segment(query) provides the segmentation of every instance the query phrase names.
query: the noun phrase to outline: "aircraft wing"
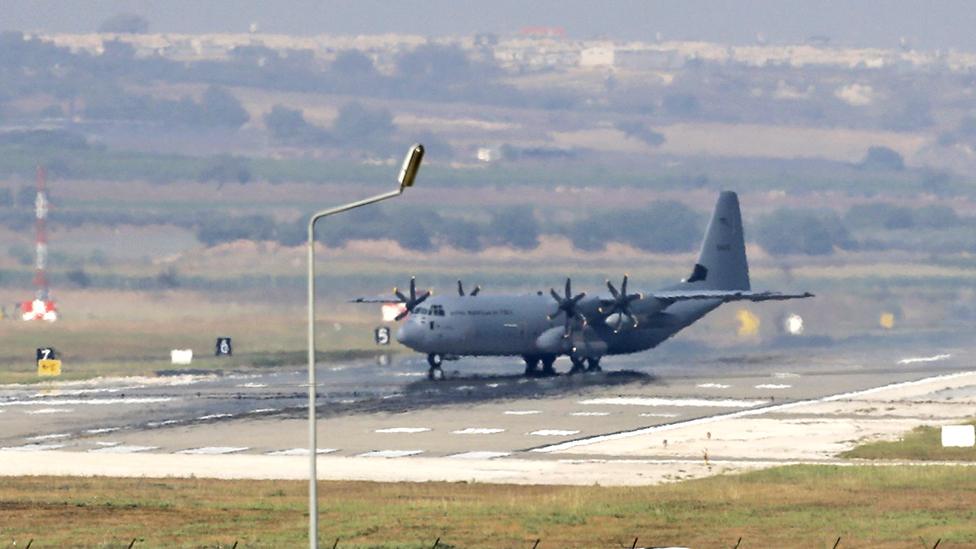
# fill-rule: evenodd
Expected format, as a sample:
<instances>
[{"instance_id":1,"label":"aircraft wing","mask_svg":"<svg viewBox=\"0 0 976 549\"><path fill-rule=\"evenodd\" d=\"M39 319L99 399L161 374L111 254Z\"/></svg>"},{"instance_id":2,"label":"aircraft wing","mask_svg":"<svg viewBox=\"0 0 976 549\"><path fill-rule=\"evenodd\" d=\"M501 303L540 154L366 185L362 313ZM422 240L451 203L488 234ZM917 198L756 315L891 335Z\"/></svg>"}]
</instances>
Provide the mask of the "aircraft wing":
<instances>
[{"instance_id":1,"label":"aircraft wing","mask_svg":"<svg viewBox=\"0 0 976 549\"><path fill-rule=\"evenodd\" d=\"M705 300L720 299L724 302L741 301L750 301L754 302L767 301L776 301L814 297L814 294L807 292L800 294L794 294L766 291L761 292L738 290L696 290L688 291L679 290L671 291L656 292L650 296L665 301L673 302L691 300Z\"/></svg>"},{"instance_id":2,"label":"aircraft wing","mask_svg":"<svg viewBox=\"0 0 976 549\"><path fill-rule=\"evenodd\" d=\"M377 296L373 297L358 297L350 300L348 303L376 303L385 304L398 303L398 301L395 297L389 296Z\"/></svg>"}]
</instances>

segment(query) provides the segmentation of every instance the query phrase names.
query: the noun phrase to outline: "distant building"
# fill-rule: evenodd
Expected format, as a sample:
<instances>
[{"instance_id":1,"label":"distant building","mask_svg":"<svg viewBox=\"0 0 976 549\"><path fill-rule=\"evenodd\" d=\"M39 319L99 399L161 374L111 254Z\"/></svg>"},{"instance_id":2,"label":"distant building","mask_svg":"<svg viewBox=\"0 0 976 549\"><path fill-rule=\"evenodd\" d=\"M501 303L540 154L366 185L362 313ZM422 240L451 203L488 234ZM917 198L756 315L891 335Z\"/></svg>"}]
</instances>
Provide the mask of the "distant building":
<instances>
[{"instance_id":1,"label":"distant building","mask_svg":"<svg viewBox=\"0 0 976 549\"><path fill-rule=\"evenodd\" d=\"M603 67L613 67L615 60L615 48L611 45L590 47L581 50L580 55L580 60L579 65L586 68Z\"/></svg>"}]
</instances>

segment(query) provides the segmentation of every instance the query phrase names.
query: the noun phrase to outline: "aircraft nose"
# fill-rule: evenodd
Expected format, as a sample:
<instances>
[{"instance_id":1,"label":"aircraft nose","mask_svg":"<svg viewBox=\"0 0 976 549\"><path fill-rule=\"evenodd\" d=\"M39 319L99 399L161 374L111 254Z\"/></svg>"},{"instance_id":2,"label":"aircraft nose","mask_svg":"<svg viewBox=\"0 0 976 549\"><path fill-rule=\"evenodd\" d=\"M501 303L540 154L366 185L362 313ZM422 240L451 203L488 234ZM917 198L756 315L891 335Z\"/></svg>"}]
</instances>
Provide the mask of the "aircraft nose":
<instances>
[{"instance_id":1,"label":"aircraft nose","mask_svg":"<svg viewBox=\"0 0 976 549\"><path fill-rule=\"evenodd\" d=\"M420 329L415 323L408 320L408 321L402 324L397 331L396 336L397 341L407 346L411 346L415 344L419 341Z\"/></svg>"}]
</instances>

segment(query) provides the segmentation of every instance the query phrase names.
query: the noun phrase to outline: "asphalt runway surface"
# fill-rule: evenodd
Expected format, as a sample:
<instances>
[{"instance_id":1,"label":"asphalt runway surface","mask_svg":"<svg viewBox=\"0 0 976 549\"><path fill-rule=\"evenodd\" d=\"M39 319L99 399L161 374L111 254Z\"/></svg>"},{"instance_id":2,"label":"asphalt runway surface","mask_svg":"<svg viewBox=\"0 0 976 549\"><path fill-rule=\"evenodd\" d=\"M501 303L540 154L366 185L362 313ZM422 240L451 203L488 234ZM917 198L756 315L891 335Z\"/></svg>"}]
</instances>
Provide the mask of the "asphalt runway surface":
<instances>
[{"instance_id":1,"label":"asphalt runway surface","mask_svg":"<svg viewBox=\"0 0 976 549\"><path fill-rule=\"evenodd\" d=\"M648 432L769 409L772 417L779 406L822 400L907 382L972 371L971 350L962 345L923 345L904 342L890 345L849 345L739 352L669 353L650 352L604 359L604 373L525 379L518 358L469 358L445 364L446 382L427 381L425 359L418 355L400 355L385 363L369 359L319 365L319 454L332 457L431 465L423 459L502 463L508 460L565 461L569 451L574 459L632 459L637 449L594 451L586 441ZM0 452L105 455L307 456L306 371L300 367L208 374L199 373L0 386ZM677 446L661 436L654 438L655 450L641 449L640 455L674 459ZM776 461L783 456L771 450L765 461ZM683 457L694 460L699 450L688 449ZM556 369L566 372L569 362L559 361Z\"/></svg>"}]
</instances>

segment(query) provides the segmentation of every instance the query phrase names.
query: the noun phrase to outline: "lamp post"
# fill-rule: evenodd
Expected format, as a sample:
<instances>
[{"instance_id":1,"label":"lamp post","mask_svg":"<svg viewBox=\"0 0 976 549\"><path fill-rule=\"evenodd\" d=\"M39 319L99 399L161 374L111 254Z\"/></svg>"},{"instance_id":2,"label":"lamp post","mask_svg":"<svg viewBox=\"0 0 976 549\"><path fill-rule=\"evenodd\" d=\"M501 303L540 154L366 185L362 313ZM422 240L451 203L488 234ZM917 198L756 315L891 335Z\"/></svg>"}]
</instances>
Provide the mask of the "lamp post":
<instances>
[{"instance_id":1,"label":"lamp post","mask_svg":"<svg viewBox=\"0 0 976 549\"><path fill-rule=\"evenodd\" d=\"M307 247L308 269L308 321L308 410L309 440L309 541L311 549L317 549L317 517L318 513L317 496L317 466L316 398L315 355L315 273L314 230L316 221L322 218L398 196L407 188L412 186L419 170L424 153L424 147L420 144L415 144L409 150L404 160L398 177L399 187L395 190L351 203L320 211L312 215L308 224Z\"/></svg>"}]
</instances>

